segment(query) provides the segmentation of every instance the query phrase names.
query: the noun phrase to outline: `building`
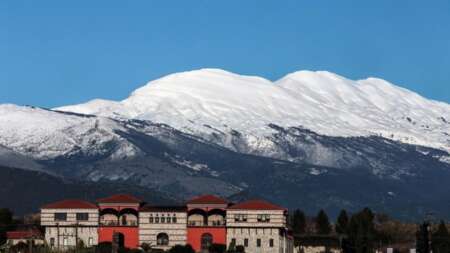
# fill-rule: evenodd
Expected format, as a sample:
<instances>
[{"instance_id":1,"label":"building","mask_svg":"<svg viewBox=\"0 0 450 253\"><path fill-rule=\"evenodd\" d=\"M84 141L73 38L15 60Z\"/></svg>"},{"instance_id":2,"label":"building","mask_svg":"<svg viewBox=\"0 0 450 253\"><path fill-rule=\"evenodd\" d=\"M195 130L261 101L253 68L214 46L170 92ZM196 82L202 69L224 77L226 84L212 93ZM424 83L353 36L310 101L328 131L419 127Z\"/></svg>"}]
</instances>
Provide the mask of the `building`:
<instances>
[{"instance_id":1,"label":"building","mask_svg":"<svg viewBox=\"0 0 450 253\"><path fill-rule=\"evenodd\" d=\"M35 229L31 229L27 230L13 231L9 231L5 234L7 239L6 243L8 247L14 246L20 243L26 243L30 242L30 240L33 245L43 245L44 243L44 239L42 234L39 230Z\"/></svg>"},{"instance_id":2,"label":"building","mask_svg":"<svg viewBox=\"0 0 450 253\"><path fill-rule=\"evenodd\" d=\"M225 220L226 214L226 210L229 204L226 200L212 195L205 195L192 199L187 202L187 215L188 219L187 228L187 243L191 245L196 252L208 249L213 244L226 244L226 225Z\"/></svg>"},{"instance_id":3,"label":"building","mask_svg":"<svg viewBox=\"0 0 450 253\"><path fill-rule=\"evenodd\" d=\"M221 244L227 246L231 244L245 246L246 252L259 253L293 253L293 241L287 231L287 210L283 208L262 200L255 200L234 204L214 195L206 195L197 197L190 200L183 206L161 206L147 205L142 201L132 196L121 194L100 199L94 204L79 200L67 200L54 203L41 207L41 223L45 230L45 239L47 244L58 249L65 249L76 246L78 241L83 241L84 245L90 246L105 242L116 242L118 246L130 248L137 248L144 244L156 249L166 250L176 245L190 244L196 252L204 252L213 244Z\"/></svg>"},{"instance_id":4,"label":"building","mask_svg":"<svg viewBox=\"0 0 450 253\"><path fill-rule=\"evenodd\" d=\"M77 246L81 242L88 246L97 245L98 241L99 211L97 206L88 202L80 200L66 200L46 205L41 208L41 224L45 229L45 239L47 243L51 248L64 249Z\"/></svg>"},{"instance_id":5,"label":"building","mask_svg":"<svg viewBox=\"0 0 450 253\"><path fill-rule=\"evenodd\" d=\"M292 240L289 237L287 229L287 210L283 208L261 200L251 200L228 207L226 216L227 232L227 244L242 245L246 248L246 252L259 253L283 253L292 252L293 248Z\"/></svg>"},{"instance_id":6,"label":"building","mask_svg":"<svg viewBox=\"0 0 450 253\"><path fill-rule=\"evenodd\" d=\"M118 238L119 247L135 248L139 248L139 210L142 204L142 201L130 195L120 194L97 200L100 219L99 217L98 239L99 243L104 242L112 242L115 234Z\"/></svg>"},{"instance_id":7,"label":"building","mask_svg":"<svg viewBox=\"0 0 450 253\"><path fill-rule=\"evenodd\" d=\"M185 245L187 240L187 216L186 207L182 206L145 206L139 210L139 239L140 245L147 244L155 248L166 250L176 245Z\"/></svg>"}]
</instances>

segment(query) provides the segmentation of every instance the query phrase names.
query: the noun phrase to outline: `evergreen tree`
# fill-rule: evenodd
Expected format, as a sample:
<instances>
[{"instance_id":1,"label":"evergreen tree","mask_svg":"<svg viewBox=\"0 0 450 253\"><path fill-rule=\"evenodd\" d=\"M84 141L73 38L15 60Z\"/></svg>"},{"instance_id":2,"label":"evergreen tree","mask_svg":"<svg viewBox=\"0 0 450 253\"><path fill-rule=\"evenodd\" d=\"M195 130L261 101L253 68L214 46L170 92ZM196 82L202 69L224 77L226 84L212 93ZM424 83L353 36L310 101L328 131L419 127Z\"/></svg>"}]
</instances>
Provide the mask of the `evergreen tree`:
<instances>
[{"instance_id":1,"label":"evergreen tree","mask_svg":"<svg viewBox=\"0 0 450 253\"><path fill-rule=\"evenodd\" d=\"M374 216L371 210L367 208L356 214L352 216L348 225L347 234L348 232L348 237L345 243L344 253L372 253L374 249L375 234L374 221L373 222Z\"/></svg>"},{"instance_id":2,"label":"evergreen tree","mask_svg":"<svg viewBox=\"0 0 450 253\"><path fill-rule=\"evenodd\" d=\"M227 252L228 253L235 253L236 251L236 245L234 240L232 241L231 241L228 247Z\"/></svg>"},{"instance_id":3,"label":"evergreen tree","mask_svg":"<svg viewBox=\"0 0 450 253\"><path fill-rule=\"evenodd\" d=\"M0 211L0 245L2 245L5 241L6 243L6 231L12 229L13 223L13 214L9 209L5 208L1 208Z\"/></svg>"},{"instance_id":4,"label":"evergreen tree","mask_svg":"<svg viewBox=\"0 0 450 253\"><path fill-rule=\"evenodd\" d=\"M431 248L433 252L434 253L444 253L450 252L450 236L444 221L441 221L438 227L437 231L434 232L431 237Z\"/></svg>"},{"instance_id":5,"label":"evergreen tree","mask_svg":"<svg viewBox=\"0 0 450 253\"><path fill-rule=\"evenodd\" d=\"M327 235L331 233L331 225L328 217L324 210L320 210L316 218L316 230L317 234L323 235Z\"/></svg>"},{"instance_id":6,"label":"evergreen tree","mask_svg":"<svg viewBox=\"0 0 450 253\"><path fill-rule=\"evenodd\" d=\"M420 225L418 230L416 234L416 252L419 253L428 253L430 252L429 245L429 233L428 229L429 225L427 222L424 222L424 223Z\"/></svg>"},{"instance_id":7,"label":"evergreen tree","mask_svg":"<svg viewBox=\"0 0 450 253\"><path fill-rule=\"evenodd\" d=\"M347 232L347 231L349 220L347 213L345 210L341 210L341 211L337 219L335 230L337 234L346 234Z\"/></svg>"},{"instance_id":8,"label":"evergreen tree","mask_svg":"<svg viewBox=\"0 0 450 253\"><path fill-rule=\"evenodd\" d=\"M294 212L292 219L292 229L294 234L304 234L306 231L306 218L304 212L298 209L297 208Z\"/></svg>"}]
</instances>

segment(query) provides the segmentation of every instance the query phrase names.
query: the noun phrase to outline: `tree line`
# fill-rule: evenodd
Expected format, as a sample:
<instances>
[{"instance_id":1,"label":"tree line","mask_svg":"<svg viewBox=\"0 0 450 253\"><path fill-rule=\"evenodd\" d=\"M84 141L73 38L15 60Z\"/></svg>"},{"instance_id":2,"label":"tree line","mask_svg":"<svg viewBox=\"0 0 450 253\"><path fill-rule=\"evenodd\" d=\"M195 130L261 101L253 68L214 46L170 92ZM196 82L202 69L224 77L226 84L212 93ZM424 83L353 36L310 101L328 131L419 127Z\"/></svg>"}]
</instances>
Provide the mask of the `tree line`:
<instances>
[{"instance_id":1,"label":"tree line","mask_svg":"<svg viewBox=\"0 0 450 253\"><path fill-rule=\"evenodd\" d=\"M332 225L328 216L324 210L320 210L315 217L307 217L303 211L298 209L293 212L290 216L289 224L296 239L295 246L299 246L305 238L321 240L325 237L336 239L339 243L338 247L342 249L344 253L373 253L377 249L389 247L393 247L395 252L409 252L409 248L416 248L418 253L438 253L450 253L450 235L448 231L448 227L443 220L438 224L432 225L429 221L422 224L406 223L393 219L384 214L380 214L374 213L370 208L366 208L351 215L345 210L341 210L336 220Z\"/></svg>"}]
</instances>

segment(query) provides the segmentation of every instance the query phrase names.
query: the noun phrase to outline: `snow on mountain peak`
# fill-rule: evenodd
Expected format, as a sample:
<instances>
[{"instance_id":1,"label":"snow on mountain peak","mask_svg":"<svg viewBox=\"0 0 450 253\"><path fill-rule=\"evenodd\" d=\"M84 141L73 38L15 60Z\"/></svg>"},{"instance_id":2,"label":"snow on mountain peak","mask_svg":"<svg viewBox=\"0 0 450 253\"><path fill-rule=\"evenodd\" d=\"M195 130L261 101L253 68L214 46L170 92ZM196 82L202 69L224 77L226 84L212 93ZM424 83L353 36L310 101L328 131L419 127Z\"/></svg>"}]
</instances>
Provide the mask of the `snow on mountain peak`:
<instances>
[{"instance_id":1,"label":"snow on mountain peak","mask_svg":"<svg viewBox=\"0 0 450 253\"><path fill-rule=\"evenodd\" d=\"M73 152L77 152L81 151L88 155L102 152L103 144L115 140L119 141L122 138L114 132L120 130L124 131L123 127L112 120L107 118L82 116L48 110L40 108L5 104L0 106L0 145L3 145L19 153L39 159L51 159L63 155L69 155ZM139 152L135 149L126 143L119 148L125 149L127 145L129 150L134 149L133 152Z\"/></svg>"},{"instance_id":2,"label":"snow on mountain peak","mask_svg":"<svg viewBox=\"0 0 450 253\"><path fill-rule=\"evenodd\" d=\"M284 127L301 126L325 135L338 136L358 136L379 135L409 143L435 147L450 151L450 105L426 99L411 91L394 85L382 79L372 78L354 81L327 71L299 71L289 74L274 82L260 77L241 75L218 69L202 69L172 74L150 82L132 93L130 97L120 102L97 100L80 105L57 108L57 110L99 115L108 117L144 119L167 124L190 133L207 133L218 130L225 132L235 130L247 135L256 137L269 136L272 131L268 125L272 123Z\"/></svg>"}]
</instances>

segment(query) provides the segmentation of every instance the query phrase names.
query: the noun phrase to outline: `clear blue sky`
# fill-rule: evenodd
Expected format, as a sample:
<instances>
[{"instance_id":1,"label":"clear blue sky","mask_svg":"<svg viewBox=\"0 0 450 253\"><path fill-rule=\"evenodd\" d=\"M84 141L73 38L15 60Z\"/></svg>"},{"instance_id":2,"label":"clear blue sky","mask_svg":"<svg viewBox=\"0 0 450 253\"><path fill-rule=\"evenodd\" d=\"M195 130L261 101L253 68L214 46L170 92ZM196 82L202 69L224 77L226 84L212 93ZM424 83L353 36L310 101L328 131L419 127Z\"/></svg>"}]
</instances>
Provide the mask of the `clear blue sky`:
<instances>
[{"instance_id":1,"label":"clear blue sky","mask_svg":"<svg viewBox=\"0 0 450 253\"><path fill-rule=\"evenodd\" d=\"M0 103L26 104L47 107L84 102L93 98L102 98L118 100L125 98L130 92L148 81L169 73L206 67L216 67L243 74L258 75L275 80L290 72L303 69L316 70L327 70L355 79L371 76L380 77L434 99L450 102L450 0L379 0L375 1L347 0L295 0L291 1L235 0L106 0L49 1L45 0L1 0L0 5Z\"/></svg>"}]
</instances>

